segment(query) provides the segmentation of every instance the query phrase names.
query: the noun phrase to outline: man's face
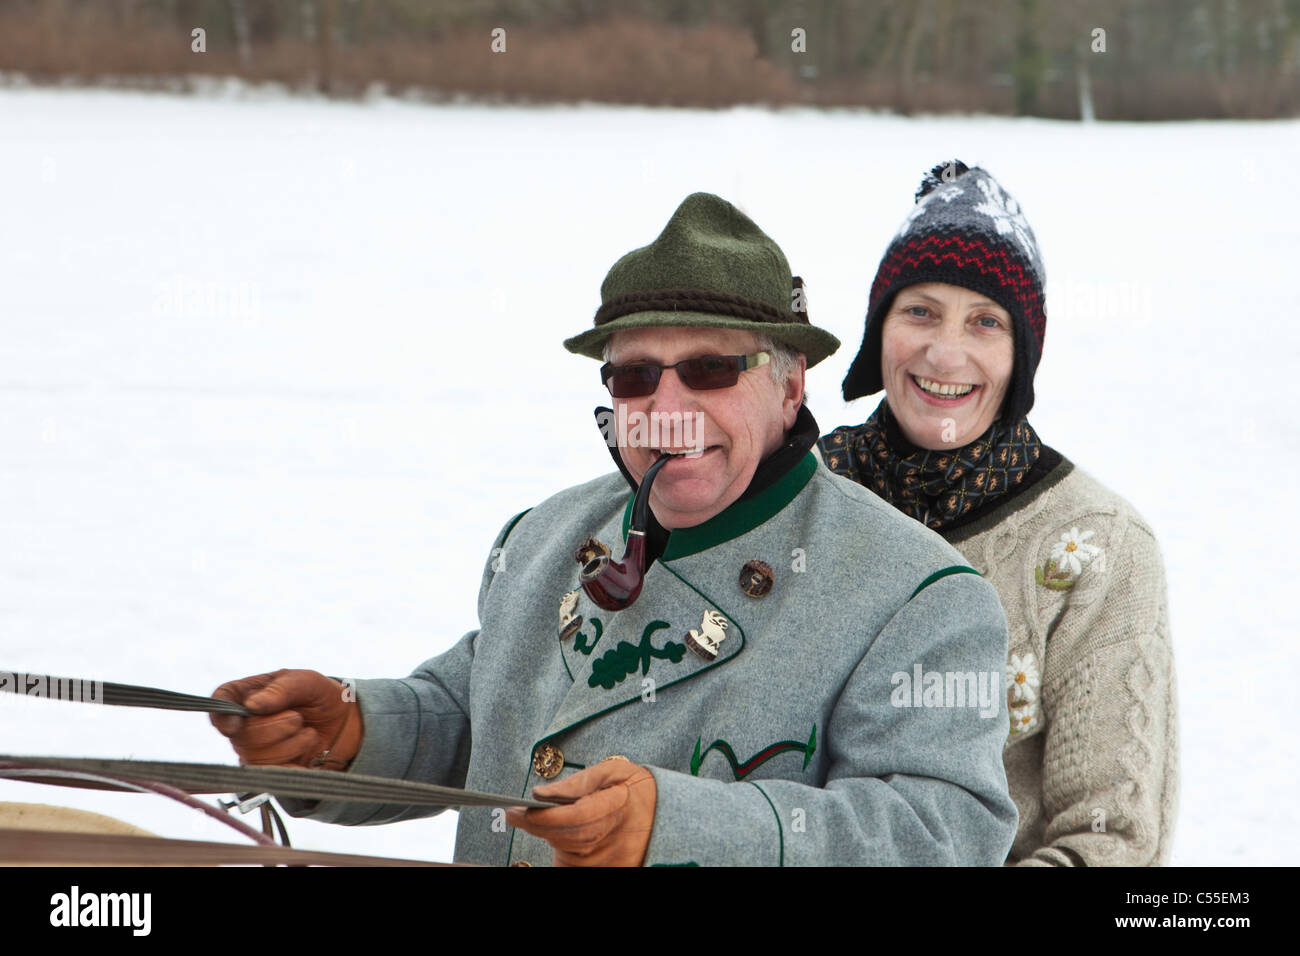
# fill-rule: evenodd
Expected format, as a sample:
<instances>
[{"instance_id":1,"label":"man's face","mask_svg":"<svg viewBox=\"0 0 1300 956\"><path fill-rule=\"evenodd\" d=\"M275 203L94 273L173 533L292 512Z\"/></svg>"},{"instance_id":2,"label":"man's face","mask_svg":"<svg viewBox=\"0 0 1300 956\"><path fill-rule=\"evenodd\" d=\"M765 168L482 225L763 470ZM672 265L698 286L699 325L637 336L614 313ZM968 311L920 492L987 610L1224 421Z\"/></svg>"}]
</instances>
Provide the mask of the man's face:
<instances>
[{"instance_id":1,"label":"man's face","mask_svg":"<svg viewBox=\"0 0 1300 956\"><path fill-rule=\"evenodd\" d=\"M803 397L805 363L802 358L783 384L773 383L770 365L743 371L734 387L696 391L683 384L675 369L665 369L653 395L614 400L620 452L624 463L638 483L663 450L677 451L703 447L702 455L670 461L656 473L649 501L657 520L667 529L696 526L722 512L743 494L760 462L782 444L786 432L793 424ZM686 359L710 355L752 354L758 350L754 334L736 330L666 327L625 330L611 336L609 356L613 365L646 364L669 365ZM683 421L699 422L700 432L691 442L683 442L682 430L648 428L649 436L636 434L636 421L666 424L675 414Z\"/></svg>"},{"instance_id":2,"label":"man's face","mask_svg":"<svg viewBox=\"0 0 1300 956\"><path fill-rule=\"evenodd\" d=\"M975 291L947 284L931 282L910 286L897 293L885 319L882 334L882 376L890 408L905 436L916 446L929 449L955 448L971 442L987 429L999 412L1013 369L1013 330L1011 318L1005 309Z\"/></svg>"}]
</instances>

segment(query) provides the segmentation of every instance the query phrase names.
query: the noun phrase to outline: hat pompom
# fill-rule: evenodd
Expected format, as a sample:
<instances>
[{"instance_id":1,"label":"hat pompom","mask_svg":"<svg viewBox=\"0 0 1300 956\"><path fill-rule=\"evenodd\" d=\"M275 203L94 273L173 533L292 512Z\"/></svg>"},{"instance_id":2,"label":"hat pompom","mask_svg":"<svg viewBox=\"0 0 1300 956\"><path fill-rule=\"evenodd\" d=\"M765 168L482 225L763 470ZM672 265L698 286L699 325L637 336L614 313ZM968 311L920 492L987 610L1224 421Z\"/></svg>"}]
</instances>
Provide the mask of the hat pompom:
<instances>
[{"instance_id":1,"label":"hat pompom","mask_svg":"<svg viewBox=\"0 0 1300 956\"><path fill-rule=\"evenodd\" d=\"M954 160L935 165L925 177L921 183L915 195L915 202L919 200L939 186L952 181L971 170L961 160Z\"/></svg>"}]
</instances>

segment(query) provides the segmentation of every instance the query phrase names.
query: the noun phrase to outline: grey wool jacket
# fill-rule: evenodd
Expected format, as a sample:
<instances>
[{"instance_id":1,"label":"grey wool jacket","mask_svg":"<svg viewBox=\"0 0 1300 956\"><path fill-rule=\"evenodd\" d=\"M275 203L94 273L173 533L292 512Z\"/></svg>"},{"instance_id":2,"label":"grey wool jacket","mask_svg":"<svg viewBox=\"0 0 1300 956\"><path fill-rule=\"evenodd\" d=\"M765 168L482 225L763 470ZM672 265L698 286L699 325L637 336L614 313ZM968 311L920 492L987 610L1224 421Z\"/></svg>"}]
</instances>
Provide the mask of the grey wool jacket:
<instances>
[{"instance_id":1,"label":"grey wool jacket","mask_svg":"<svg viewBox=\"0 0 1300 956\"><path fill-rule=\"evenodd\" d=\"M1001 757L1009 725L1003 682L1009 636L996 592L950 545L867 490L835 476L810 453L781 479L702 525L672 532L663 556L651 565L638 601L619 613L600 610L579 590L575 548L593 534L620 558L632 504L628 486L617 472L561 492L506 524L494 542L478 596L479 628L402 680L357 680L365 737L350 771L524 797L551 766L562 778L617 753L652 770L658 797L645 865L1001 865L1018 829ZM546 842L503 824L502 813L485 807L461 809L454 859L482 864L550 864L553 852ZM289 813L344 825L379 824L432 814L430 808L284 800ZM754 597L742 585L742 568L755 560L771 566L771 591ZM718 640L714 660L692 649L691 632Z\"/></svg>"}]
</instances>

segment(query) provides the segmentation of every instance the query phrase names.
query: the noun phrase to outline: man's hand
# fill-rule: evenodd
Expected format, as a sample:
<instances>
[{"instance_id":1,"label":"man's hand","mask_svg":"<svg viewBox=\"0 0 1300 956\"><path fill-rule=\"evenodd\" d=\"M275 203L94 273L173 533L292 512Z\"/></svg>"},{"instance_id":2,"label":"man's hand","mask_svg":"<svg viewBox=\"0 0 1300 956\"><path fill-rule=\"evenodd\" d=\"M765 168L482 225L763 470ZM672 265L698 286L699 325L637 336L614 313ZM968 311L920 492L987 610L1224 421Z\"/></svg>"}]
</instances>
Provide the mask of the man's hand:
<instances>
[{"instance_id":1,"label":"man's hand","mask_svg":"<svg viewBox=\"0 0 1300 956\"><path fill-rule=\"evenodd\" d=\"M356 702L345 700L345 689L342 684L313 670L281 670L222 684L211 696L240 703L259 716L247 717L213 714L209 717L217 730L229 738L242 764L312 766L341 771L349 764L360 748L363 732L360 708Z\"/></svg>"},{"instance_id":2,"label":"man's hand","mask_svg":"<svg viewBox=\"0 0 1300 956\"><path fill-rule=\"evenodd\" d=\"M543 809L510 808L507 812L507 822L547 841L554 849L553 861L555 866L639 866L643 863L654 819L657 790L651 771L624 758L610 758L556 783L535 787L533 794L539 800L567 797L580 797L572 805Z\"/></svg>"}]
</instances>

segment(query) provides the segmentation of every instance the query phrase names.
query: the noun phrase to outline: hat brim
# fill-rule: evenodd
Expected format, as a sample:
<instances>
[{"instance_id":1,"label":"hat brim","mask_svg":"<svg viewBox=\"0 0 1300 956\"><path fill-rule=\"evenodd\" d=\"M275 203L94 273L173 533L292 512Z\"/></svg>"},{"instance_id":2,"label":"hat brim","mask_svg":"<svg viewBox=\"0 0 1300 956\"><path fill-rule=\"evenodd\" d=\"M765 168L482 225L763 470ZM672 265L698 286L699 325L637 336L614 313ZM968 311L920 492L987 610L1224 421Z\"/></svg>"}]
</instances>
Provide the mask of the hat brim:
<instances>
[{"instance_id":1,"label":"hat brim","mask_svg":"<svg viewBox=\"0 0 1300 956\"><path fill-rule=\"evenodd\" d=\"M564 341L565 348L571 352L599 360L603 359L603 344L616 332L631 329L653 327L687 327L733 329L767 336L802 353L806 358L807 367L811 368L836 351L841 343L835 336L824 330L805 323L762 323L731 316L689 311L644 311L622 316Z\"/></svg>"}]
</instances>

